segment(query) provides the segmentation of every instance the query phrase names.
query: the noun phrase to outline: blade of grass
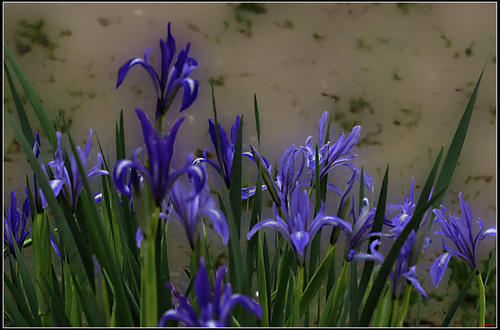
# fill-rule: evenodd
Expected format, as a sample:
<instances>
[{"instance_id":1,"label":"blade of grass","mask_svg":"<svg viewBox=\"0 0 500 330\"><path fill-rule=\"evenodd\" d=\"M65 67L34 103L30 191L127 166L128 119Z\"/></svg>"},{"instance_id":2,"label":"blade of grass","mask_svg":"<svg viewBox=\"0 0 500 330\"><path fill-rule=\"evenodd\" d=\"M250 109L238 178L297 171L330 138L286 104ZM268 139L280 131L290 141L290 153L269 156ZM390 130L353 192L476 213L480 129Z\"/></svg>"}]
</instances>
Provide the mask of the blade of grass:
<instances>
[{"instance_id":1,"label":"blade of grass","mask_svg":"<svg viewBox=\"0 0 500 330\"><path fill-rule=\"evenodd\" d=\"M260 123L259 112L257 102L256 95L254 92L254 112L256 124L257 136L259 148L260 148L260 134L261 136ZM257 187L259 187L258 185Z\"/></svg>"},{"instance_id":2,"label":"blade of grass","mask_svg":"<svg viewBox=\"0 0 500 330\"><path fill-rule=\"evenodd\" d=\"M268 298L267 294L268 292L266 275L263 249L262 238L262 233L259 231L257 248L258 252L257 275L258 278L259 302L262 308L262 312L261 325L263 327L269 327L269 319Z\"/></svg>"},{"instance_id":3,"label":"blade of grass","mask_svg":"<svg viewBox=\"0 0 500 330\"><path fill-rule=\"evenodd\" d=\"M294 257L293 252L287 244L286 248L284 255L281 259L278 271L278 280L275 299L274 300L274 306L272 312L270 326L273 327L277 327L282 326L284 316L283 312L285 304L285 300L289 277L291 273L289 267Z\"/></svg>"}]
</instances>

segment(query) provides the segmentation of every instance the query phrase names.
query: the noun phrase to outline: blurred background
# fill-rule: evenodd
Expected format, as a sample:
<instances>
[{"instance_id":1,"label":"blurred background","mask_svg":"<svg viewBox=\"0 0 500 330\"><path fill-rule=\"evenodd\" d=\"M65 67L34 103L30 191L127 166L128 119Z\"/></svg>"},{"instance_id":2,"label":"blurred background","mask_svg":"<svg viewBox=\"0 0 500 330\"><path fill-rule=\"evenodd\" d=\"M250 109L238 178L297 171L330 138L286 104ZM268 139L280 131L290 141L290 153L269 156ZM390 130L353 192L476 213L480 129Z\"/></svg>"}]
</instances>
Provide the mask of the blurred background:
<instances>
[{"instance_id":1,"label":"blurred background","mask_svg":"<svg viewBox=\"0 0 500 330\"><path fill-rule=\"evenodd\" d=\"M4 40L17 59L53 121L62 112L71 126L71 132L77 143L83 144L93 128L94 162L98 136L106 157L114 161L114 126L123 108L128 156L143 143L134 108L139 107L154 119L156 97L150 77L141 69L132 69L119 89L115 89L118 68L132 57L143 57L145 49L150 48L152 61L159 68L159 38L166 39L168 21L179 49L191 42L190 55L200 63L191 76L200 81L199 94L178 134L175 159L179 165L188 153L196 153L211 145L208 134L208 118L212 116L210 81L214 82L219 121L229 131L236 115L245 114L244 150L249 151L248 144L257 145L252 94L256 93L260 111L262 152L273 164L291 144L303 145L310 134L316 142L318 121L324 111L335 110L331 133L332 141L358 124L362 126L360 142L353 150L358 156L354 162L374 178L377 197L386 165L390 164L388 202L401 203L415 176L416 197L442 145L447 149L483 66L485 70L472 118L453 181L443 201L448 210L459 214L458 192L463 192L473 211L489 227L496 223L496 127L496 3L383 3L330 3L264 3L242 6L237 3L154 3L150 4L48 3L5 3L4 8ZM3 178L4 204L9 202L11 189L22 197L28 165L9 125L4 125L4 167ZM434 291L427 268L441 250L441 243L435 238L418 275L426 290ZM177 241L169 243L180 252L173 261L181 265L186 262L189 249L184 239ZM495 239L487 238L481 246L480 257L485 259L495 245ZM16 112L9 89L4 90L4 111ZM168 113L165 126L169 127L179 116L177 102ZM442 318L443 311L428 307L429 324ZM42 136L42 151L48 161L54 155ZM446 285L441 284L433 299L445 299ZM180 226L172 225L173 231L183 232ZM494 305L495 296L489 298L489 306Z\"/></svg>"}]
</instances>

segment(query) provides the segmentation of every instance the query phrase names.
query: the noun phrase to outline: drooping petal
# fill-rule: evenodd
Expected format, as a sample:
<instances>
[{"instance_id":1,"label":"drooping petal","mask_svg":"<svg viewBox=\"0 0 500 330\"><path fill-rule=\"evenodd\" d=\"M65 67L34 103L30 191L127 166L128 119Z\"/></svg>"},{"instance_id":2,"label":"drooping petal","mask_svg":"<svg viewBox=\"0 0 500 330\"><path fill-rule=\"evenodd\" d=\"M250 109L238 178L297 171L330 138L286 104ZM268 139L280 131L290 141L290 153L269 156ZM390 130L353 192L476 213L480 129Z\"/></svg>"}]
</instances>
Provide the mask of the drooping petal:
<instances>
[{"instance_id":1,"label":"drooping petal","mask_svg":"<svg viewBox=\"0 0 500 330\"><path fill-rule=\"evenodd\" d=\"M442 278L444 274L449 261L453 253L447 252L437 258L433 263L430 268L430 272L431 278L436 288L439 282Z\"/></svg>"},{"instance_id":2,"label":"drooping petal","mask_svg":"<svg viewBox=\"0 0 500 330\"><path fill-rule=\"evenodd\" d=\"M429 298L420 284L417 278L416 270L416 266L411 266L413 267L410 267L409 271L402 274L406 279L410 281L415 288L420 294L426 298Z\"/></svg>"},{"instance_id":3,"label":"drooping petal","mask_svg":"<svg viewBox=\"0 0 500 330\"><path fill-rule=\"evenodd\" d=\"M227 245L229 237L229 231L227 223L223 213L219 210L214 209L210 209L205 212L212 218L212 223L215 229L219 234L223 240L224 245Z\"/></svg>"},{"instance_id":4,"label":"drooping petal","mask_svg":"<svg viewBox=\"0 0 500 330\"><path fill-rule=\"evenodd\" d=\"M185 110L192 105L195 100L196 100L198 92L199 82L196 80L189 78L184 78L180 83L180 85L182 85L184 91L183 96L180 112L184 111Z\"/></svg>"},{"instance_id":5,"label":"drooping petal","mask_svg":"<svg viewBox=\"0 0 500 330\"><path fill-rule=\"evenodd\" d=\"M134 58L128 61L119 69L116 88L120 86L128 72L134 65L140 64L148 72L152 79L157 93L159 96L160 81L158 76L153 67L149 63L149 55L150 49L145 50L144 59L138 58Z\"/></svg>"}]
</instances>

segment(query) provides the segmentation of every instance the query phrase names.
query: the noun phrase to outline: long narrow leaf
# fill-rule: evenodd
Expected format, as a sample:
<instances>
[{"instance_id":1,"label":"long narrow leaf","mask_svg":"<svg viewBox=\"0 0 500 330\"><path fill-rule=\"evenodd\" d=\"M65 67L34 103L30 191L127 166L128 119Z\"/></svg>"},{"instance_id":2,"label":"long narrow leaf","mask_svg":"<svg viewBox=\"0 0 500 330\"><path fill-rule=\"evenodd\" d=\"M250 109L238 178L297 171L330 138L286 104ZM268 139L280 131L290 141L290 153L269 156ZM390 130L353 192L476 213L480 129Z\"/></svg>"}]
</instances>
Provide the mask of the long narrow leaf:
<instances>
[{"instance_id":1,"label":"long narrow leaf","mask_svg":"<svg viewBox=\"0 0 500 330\"><path fill-rule=\"evenodd\" d=\"M261 325L264 327L269 327L269 315L268 302L267 291L268 293L264 257L262 239L262 234L263 233L259 232L258 239L258 243L257 247L258 253L257 274L258 278L259 301L262 308L262 312Z\"/></svg>"}]
</instances>

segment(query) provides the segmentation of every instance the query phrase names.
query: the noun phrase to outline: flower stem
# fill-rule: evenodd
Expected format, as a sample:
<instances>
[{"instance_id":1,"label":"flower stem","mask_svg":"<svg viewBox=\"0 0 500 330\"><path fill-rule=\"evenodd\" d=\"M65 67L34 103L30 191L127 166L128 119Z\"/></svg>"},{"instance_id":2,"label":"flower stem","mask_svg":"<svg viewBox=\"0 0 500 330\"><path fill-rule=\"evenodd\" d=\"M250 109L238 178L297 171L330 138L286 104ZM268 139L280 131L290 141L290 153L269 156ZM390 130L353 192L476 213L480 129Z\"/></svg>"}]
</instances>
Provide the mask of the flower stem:
<instances>
[{"instance_id":1,"label":"flower stem","mask_svg":"<svg viewBox=\"0 0 500 330\"><path fill-rule=\"evenodd\" d=\"M486 306L485 308L486 303L485 298L485 288L482 279L481 274L478 270L477 273L477 277L479 289L479 327L484 327L485 325L485 312Z\"/></svg>"},{"instance_id":2,"label":"flower stem","mask_svg":"<svg viewBox=\"0 0 500 330\"><path fill-rule=\"evenodd\" d=\"M156 327L158 320L158 305L157 276L156 247L157 233L160 222L159 216L160 208L156 207L147 226L149 230L145 235L141 245L141 256L142 260L141 277L141 298L140 321L140 326L152 327Z\"/></svg>"}]
</instances>

